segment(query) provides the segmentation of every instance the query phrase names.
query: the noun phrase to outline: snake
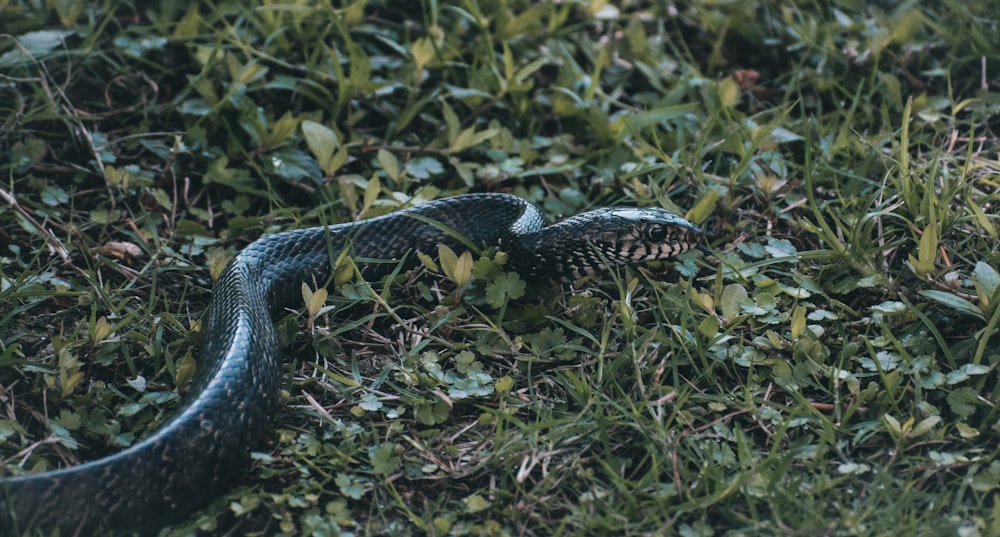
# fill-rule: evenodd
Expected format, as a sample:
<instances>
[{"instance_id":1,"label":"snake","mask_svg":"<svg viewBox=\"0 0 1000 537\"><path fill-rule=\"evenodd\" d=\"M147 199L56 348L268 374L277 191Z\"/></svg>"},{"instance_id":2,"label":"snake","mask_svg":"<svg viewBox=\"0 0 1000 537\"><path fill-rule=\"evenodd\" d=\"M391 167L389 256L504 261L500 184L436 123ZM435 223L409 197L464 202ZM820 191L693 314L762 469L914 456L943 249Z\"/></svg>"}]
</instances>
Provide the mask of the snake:
<instances>
[{"instance_id":1,"label":"snake","mask_svg":"<svg viewBox=\"0 0 1000 537\"><path fill-rule=\"evenodd\" d=\"M178 410L159 428L121 452L77 465L38 473L0 477L0 535L61 531L63 535L89 535L97 531L154 536L162 527L184 520L229 490L250 467L250 451L261 440L278 405L283 366L272 316L300 300L302 283L331 282L334 262L345 252L355 261L359 275L370 282L417 264L415 252L436 253L441 244L456 250L493 247L507 255L504 270L518 273L525 281L573 281L626 265L666 259L702 246L703 233L697 225L666 209L655 207L605 207L584 212L548 226L541 211L531 202L507 193L474 193L436 199L373 218L333 225L290 230L260 237L236 254L217 278L207 310L200 359L192 383Z\"/></svg>"}]
</instances>

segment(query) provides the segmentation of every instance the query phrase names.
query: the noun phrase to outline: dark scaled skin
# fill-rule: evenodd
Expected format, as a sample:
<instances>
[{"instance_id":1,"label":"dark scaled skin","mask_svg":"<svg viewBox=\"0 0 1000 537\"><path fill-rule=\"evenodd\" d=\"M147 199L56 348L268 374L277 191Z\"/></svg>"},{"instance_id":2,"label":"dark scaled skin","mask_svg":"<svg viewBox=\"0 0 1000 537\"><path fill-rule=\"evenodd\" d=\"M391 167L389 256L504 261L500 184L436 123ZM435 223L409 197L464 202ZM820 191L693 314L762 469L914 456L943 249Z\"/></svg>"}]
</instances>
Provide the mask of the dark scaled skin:
<instances>
[{"instance_id":1,"label":"dark scaled skin","mask_svg":"<svg viewBox=\"0 0 1000 537\"><path fill-rule=\"evenodd\" d=\"M276 409L281 375L281 360L271 314L299 300L301 283L325 285L330 277L332 260L347 246L355 259L385 259L389 263L366 263L359 266L365 279L378 279L398 267L400 260L415 261L414 250L435 253L440 243L462 252L467 246L444 229L453 230L476 246L496 246L509 254L510 268L531 280L571 280L616 266L672 257L700 246L701 229L664 209L617 208L591 211L546 228L538 209L521 198L504 194L472 194L443 199L362 222L290 231L263 237L242 250L228 265L214 287L197 374L179 411L153 434L119 453L77 466L42 473L0 479L0 535L18 535L25 532L61 530L63 535L88 535L99 529L150 536L166 525L185 518L228 490L247 471L250 450L258 443Z\"/></svg>"}]
</instances>

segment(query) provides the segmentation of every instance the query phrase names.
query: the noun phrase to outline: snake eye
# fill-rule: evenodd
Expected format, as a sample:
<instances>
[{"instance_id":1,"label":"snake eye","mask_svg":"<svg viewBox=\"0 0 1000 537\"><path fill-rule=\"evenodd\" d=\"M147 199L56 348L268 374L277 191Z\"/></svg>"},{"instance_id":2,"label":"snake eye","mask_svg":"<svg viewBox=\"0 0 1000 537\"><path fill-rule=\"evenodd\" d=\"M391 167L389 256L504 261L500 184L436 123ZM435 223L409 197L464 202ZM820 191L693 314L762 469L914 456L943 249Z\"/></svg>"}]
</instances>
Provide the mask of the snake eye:
<instances>
[{"instance_id":1,"label":"snake eye","mask_svg":"<svg viewBox=\"0 0 1000 537\"><path fill-rule=\"evenodd\" d=\"M661 225L654 225L647 228L645 232L646 237L650 242L657 243L662 242L668 237L668 231L666 227Z\"/></svg>"}]
</instances>

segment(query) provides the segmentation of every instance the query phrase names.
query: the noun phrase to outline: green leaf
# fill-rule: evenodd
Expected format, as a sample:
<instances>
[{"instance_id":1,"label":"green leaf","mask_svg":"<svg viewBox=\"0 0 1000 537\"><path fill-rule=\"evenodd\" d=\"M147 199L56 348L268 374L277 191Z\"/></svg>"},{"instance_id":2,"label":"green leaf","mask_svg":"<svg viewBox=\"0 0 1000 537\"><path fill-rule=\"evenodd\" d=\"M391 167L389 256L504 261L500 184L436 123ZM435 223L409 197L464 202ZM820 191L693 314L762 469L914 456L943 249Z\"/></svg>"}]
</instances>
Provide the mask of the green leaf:
<instances>
[{"instance_id":1,"label":"green leaf","mask_svg":"<svg viewBox=\"0 0 1000 537\"><path fill-rule=\"evenodd\" d=\"M904 303L899 301L886 301L872 307L871 310L874 312L885 315L892 315L901 313L905 313L908 309Z\"/></svg>"},{"instance_id":2,"label":"green leaf","mask_svg":"<svg viewBox=\"0 0 1000 537\"><path fill-rule=\"evenodd\" d=\"M775 259L786 257L792 257L797 255L797 250L791 242L785 239L770 238L764 248Z\"/></svg>"},{"instance_id":3,"label":"green leaf","mask_svg":"<svg viewBox=\"0 0 1000 537\"><path fill-rule=\"evenodd\" d=\"M916 424L910 433L910 438L916 438L932 431L942 420L941 416L931 415Z\"/></svg>"},{"instance_id":4,"label":"green leaf","mask_svg":"<svg viewBox=\"0 0 1000 537\"><path fill-rule=\"evenodd\" d=\"M328 174L333 171L329 169L335 153L340 145L339 140L335 132L330 128L322 124L310 120L306 120L301 123L302 132L310 151L319 163L322 170Z\"/></svg>"},{"instance_id":5,"label":"green leaf","mask_svg":"<svg viewBox=\"0 0 1000 537\"><path fill-rule=\"evenodd\" d=\"M180 38L190 38L195 37L198 33L201 19L197 5L191 5L183 17L179 20L174 28L173 37Z\"/></svg>"},{"instance_id":6,"label":"green leaf","mask_svg":"<svg viewBox=\"0 0 1000 537\"><path fill-rule=\"evenodd\" d=\"M440 161L433 157L425 156L411 159L406 163L405 168L406 174L414 179L423 180L429 179L432 177L442 175L445 171L443 166Z\"/></svg>"},{"instance_id":7,"label":"green leaf","mask_svg":"<svg viewBox=\"0 0 1000 537\"><path fill-rule=\"evenodd\" d=\"M801 305L797 305L794 309L792 313L790 327L790 335L792 340L796 340L802 336L806 329L806 308Z\"/></svg>"},{"instance_id":8,"label":"green leaf","mask_svg":"<svg viewBox=\"0 0 1000 537\"><path fill-rule=\"evenodd\" d=\"M280 146L284 143L293 135L299 124L299 118L287 112L272 124L270 131L265 138L263 142L266 147L273 148Z\"/></svg>"},{"instance_id":9,"label":"green leaf","mask_svg":"<svg viewBox=\"0 0 1000 537\"><path fill-rule=\"evenodd\" d=\"M100 316L96 321L92 328L91 338L92 340L92 345L96 347L100 343L106 339L110 335L112 328L110 324L104 316Z\"/></svg>"},{"instance_id":10,"label":"green leaf","mask_svg":"<svg viewBox=\"0 0 1000 537\"><path fill-rule=\"evenodd\" d=\"M3 443L16 434L24 434L24 428L16 422L11 420L4 419L0 421L0 443Z\"/></svg>"},{"instance_id":11,"label":"green leaf","mask_svg":"<svg viewBox=\"0 0 1000 537\"><path fill-rule=\"evenodd\" d=\"M174 377L175 386L186 386L193 378L197 369L197 364L190 349L176 365L176 371Z\"/></svg>"},{"instance_id":12,"label":"green leaf","mask_svg":"<svg viewBox=\"0 0 1000 537\"><path fill-rule=\"evenodd\" d=\"M976 305L965 299L957 296L953 294L938 290L920 290L919 293L924 296L939 303L954 309L962 313L985 320L985 318L980 310Z\"/></svg>"},{"instance_id":13,"label":"green leaf","mask_svg":"<svg viewBox=\"0 0 1000 537\"><path fill-rule=\"evenodd\" d=\"M414 405L414 416L422 425L431 426L445 422L448 418L450 410L447 404L443 401L436 401L432 403L418 403Z\"/></svg>"},{"instance_id":14,"label":"green leaf","mask_svg":"<svg viewBox=\"0 0 1000 537\"><path fill-rule=\"evenodd\" d=\"M691 301L702 308L708 314L714 314L714 299L709 293L700 292L693 287L689 288L689 297Z\"/></svg>"},{"instance_id":15,"label":"green leaf","mask_svg":"<svg viewBox=\"0 0 1000 537\"><path fill-rule=\"evenodd\" d=\"M350 474L343 473L338 475L335 481L340 490L343 495L358 500L364 495L364 489L363 482L358 479L357 477Z\"/></svg>"},{"instance_id":16,"label":"green leaf","mask_svg":"<svg viewBox=\"0 0 1000 537\"><path fill-rule=\"evenodd\" d=\"M983 365L968 363L955 370L950 371L946 376L947 384L952 385L963 382L974 376L986 374L990 372L990 368Z\"/></svg>"},{"instance_id":17,"label":"green leaf","mask_svg":"<svg viewBox=\"0 0 1000 537\"><path fill-rule=\"evenodd\" d=\"M464 350L454 357L457 371L462 374L467 374L470 368L476 361L476 354L468 350Z\"/></svg>"},{"instance_id":18,"label":"green leaf","mask_svg":"<svg viewBox=\"0 0 1000 537\"><path fill-rule=\"evenodd\" d=\"M350 68L349 80L351 88L360 91L369 91L377 86L373 85L372 68L372 63L370 58L363 47L354 41L348 40L346 44L348 51L348 64Z\"/></svg>"},{"instance_id":19,"label":"green leaf","mask_svg":"<svg viewBox=\"0 0 1000 537\"><path fill-rule=\"evenodd\" d=\"M145 405L142 405L136 402L131 402L133 403L128 403L121 406L116 413L117 416L124 417L128 417L133 416L143 409Z\"/></svg>"},{"instance_id":20,"label":"green leaf","mask_svg":"<svg viewBox=\"0 0 1000 537\"><path fill-rule=\"evenodd\" d=\"M317 314L325 304L328 296L328 292L325 288L321 287L313 291L307 283L303 282L301 287L303 299L310 317L315 317Z\"/></svg>"},{"instance_id":21,"label":"green leaf","mask_svg":"<svg viewBox=\"0 0 1000 537\"><path fill-rule=\"evenodd\" d=\"M1000 232L991 220L992 216L988 216L974 199L966 199L966 206L972 211L978 225L991 237L995 240L1000 239Z\"/></svg>"},{"instance_id":22,"label":"green leaf","mask_svg":"<svg viewBox=\"0 0 1000 537\"><path fill-rule=\"evenodd\" d=\"M908 255L908 260L912 269L919 277L924 278L935 270L935 261L939 244L938 240L937 225L935 220L931 220L922 233L918 241L917 256Z\"/></svg>"},{"instance_id":23,"label":"green leaf","mask_svg":"<svg viewBox=\"0 0 1000 537\"><path fill-rule=\"evenodd\" d=\"M370 458L373 473L377 475L388 476L392 474L399 467L400 461L399 457L395 453L395 446L390 443L386 443L379 446L371 453Z\"/></svg>"},{"instance_id":24,"label":"green leaf","mask_svg":"<svg viewBox=\"0 0 1000 537\"><path fill-rule=\"evenodd\" d=\"M437 273L441 271L437 263L435 262L433 257L423 252L419 251L418 250L417 255L418 259L423 266L432 272Z\"/></svg>"},{"instance_id":25,"label":"green leaf","mask_svg":"<svg viewBox=\"0 0 1000 537\"><path fill-rule=\"evenodd\" d=\"M972 388L968 387L962 387L948 394L946 398L953 412L958 415L964 418L971 416L976 410L975 406L980 396L979 392Z\"/></svg>"},{"instance_id":26,"label":"green leaf","mask_svg":"<svg viewBox=\"0 0 1000 537\"><path fill-rule=\"evenodd\" d=\"M496 393L501 394L505 394L509 393L514 386L514 381L512 377L508 376L504 376L496 380L495 389Z\"/></svg>"},{"instance_id":27,"label":"green leaf","mask_svg":"<svg viewBox=\"0 0 1000 537\"><path fill-rule=\"evenodd\" d=\"M543 55L518 69L517 71L509 81L519 85L534 74L539 69L552 61L549 56Z\"/></svg>"},{"instance_id":28,"label":"green leaf","mask_svg":"<svg viewBox=\"0 0 1000 537\"><path fill-rule=\"evenodd\" d=\"M775 126L770 133L770 139L780 143L784 143L800 141L805 139L801 136L781 126Z\"/></svg>"},{"instance_id":29,"label":"green leaf","mask_svg":"<svg viewBox=\"0 0 1000 537\"><path fill-rule=\"evenodd\" d=\"M466 250L459 256L447 245L441 244L438 249L438 253L442 271L451 280L459 287L464 286L471 279L473 262L471 252Z\"/></svg>"},{"instance_id":30,"label":"green leaf","mask_svg":"<svg viewBox=\"0 0 1000 537\"><path fill-rule=\"evenodd\" d=\"M972 427L967 424L959 422L955 424L957 430L962 438L967 440L976 438L981 434L976 428Z\"/></svg>"},{"instance_id":31,"label":"green leaf","mask_svg":"<svg viewBox=\"0 0 1000 537\"><path fill-rule=\"evenodd\" d=\"M80 370L82 365L75 355L70 352L68 348L64 347L58 351L59 379L62 397L67 398L84 377L84 372Z\"/></svg>"},{"instance_id":32,"label":"green leaf","mask_svg":"<svg viewBox=\"0 0 1000 537\"><path fill-rule=\"evenodd\" d=\"M484 497L478 494L471 495L465 499L465 504L470 513L476 513L485 510L491 505Z\"/></svg>"},{"instance_id":33,"label":"green leaf","mask_svg":"<svg viewBox=\"0 0 1000 537\"><path fill-rule=\"evenodd\" d=\"M398 160L392 153L385 149L379 149L377 156L378 162L384 172L394 181L398 181L400 176L400 169Z\"/></svg>"},{"instance_id":34,"label":"green leaf","mask_svg":"<svg viewBox=\"0 0 1000 537\"><path fill-rule=\"evenodd\" d=\"M898 439L902 436L903 432L900 422L896 418L889 414L882 415L883 421L890 433L893 437Z\"/></svg>"},{"instance_id":35,"label":"green leaf","mask_svg":"<svg viewBox=\"0 0 1000 537\"><path fill-rule=\"evenodd\" d=\"M484 142L497 135L502 131L498 128L489 128L476 133L474 126L470 126L459 133L447 150L450 153L456 153Z\"/></svg>"},{"instance_id":36,"label":"green leaf","mask_svg":"<svg viewBox=\"0 0 1000 537\"><path fill-rule=\"evenodd\" d=\"M719 327L719 323L717 318L713 316L707 316L699 323L698 332L706 338L709 339L713 338L718 335Z\"/></svg>"},{"instance_id":37,"label":"green leaf","mask_svg":"<svg viewBox=\"0 0 1000 537\"><path fill-rule=\"evenodd\" d=\"M452 274L454 274L457 263L457 254L448 245L441 244L438 248L438 258L443 271L450 279Z\"/></svg>"},{"instance_id":38,"label":"green leaf","mask_svg":"<svg viewBox=\"0 0 1000 537\"><path fill-rule=\"evenodd\" d=\"M724 286L719 305L723 317L730 322L735 319L740 315L741 307L748 299L748 294L745 288L741 284L735 283Z\"/></svg>"},{"instance_id":39,"label":"green leaf","mask_svg":"<svg viewBox=\"0 0 1000 537\"><path fill-rule=\"evenodd\" d=\"M279 176L292 181L300 181L306 179L311 179L313 183L322 184L323 173L319 166L317 161L302 151L291 147L286 147L267 154L274 172Z\"/></svg>"},{"instance_id":40,"label":"green leaf","mask_svg":"<svg viewBox=\"0 0 1000 537\"><path fill-rule=\"evenodd\" d=\"M419 37L411 46L410 50L415 62L415 72L419 74L435 57L436 54L434 42L430 36Z\"/></svg>"},{"instance_id":41,"label":"green leaf","mask_svg":"<svg viewBox=\"0 0 1000 537\"><path fill-rule=\"evenodd\" d=\"M980 260L976 265L973 272L973 280L976 287L982 308L982 311L988 314L995 305L994 301L1000 299L1000 274L990 265Z\"/></svg>"},{"instance_id":42,"label":"green leaf","mask_svg":"<svg viewBox=\"0 0 1000 537\"><path fill-rule=\"evenodd\" d=\"M548 327L535 334L524 335L524 340L535 355L541 358L545 358L568 342L562 328L558 328L553 329Z\"/></svg>"},{"instance_id":43,"label":"green leaf","mask_svg":"<svg viewBox=\"0 0 1000 537\"><path fill-rule=\"evenodd\" d=\"M381 191L381 184L377 175L369 180L365 188L361 212L365 213L373 206Z\"/></svg>"},{"instance_id":44,"label":"green leaf","mask_svg":"<svg viewBox=\"0 0 1000 537\"><path fill-rule=\"evenodd\" d=\"M624 136L634 133L644 128L654 126L674 119L681 118L697 109L697 105L693 103L684 104L657 108L641 112L625 114L614 120L610 127L611 132L619 139Z\"/></svg>"},{"instance_id":45,"label":"green leaf","mask_svg":"<svg viewBox=\"0 0 1000 537\"><path fill-rule=\"evenodd\" d=\"M685 218L693 222L698 223L703 222L711 215L715 208L717 200L722 192L715 188L705 190L692 207L685 213Z\"/></svg>"},{"instance_id":46,"label":"green leaf","mask_svg":"<svg viewBox=\"0 0 1000 537\"><path fill-rule=\"evenodd\" d=\"M193 100L188 100L185 105L188 109L188 113L194 113L203 112L199 115L207 114L213 107L219 103L220 98L211 79L197 77L193 75L187 75L188 84L203 98L204 104L198 102Z\"/></svg>"},{"instance_id":47,"label":"green leaf","mask_svg":"<svg viewBox=\"0 0 1000 537\"><path fill-rule=\"evenodd\" d=\"M451 522L446 518L442 516L433 518L433 525L436 532L434 533L441 535L445 535L450 534Z\"/></svg>"},{"instance_id":48,"label":"green leaf","mask_svg":"<svg viewBox=\"0 0 1000 537\"><path fill-rule=\"evenodd\" d=\"M444 119L447 130L446 129L448 144L453 144L460 132L461 122L454 110L447 102L442 102L442 115Z\"/></svg>"},{"instance_id":49,"label":"green leaf","mask_svg":"<svg viewBox=\"0 0 1000 537\"><path fill-rule=\"evenodd\" d=\"M59 416L55 420L60 426L70 431L75 431L80 429L83 424L83 417L77 412L73 412L67 409L60 410Z\"/></svg>"},{"instance_id":50,"label":"green leaf","mask_svg":"<svg viewBox=\"0 0 1000 537\"><path fill-rule=\"evenodd\" d=\"M492 307L498 309L503 307L510 300L515 300L520 298L524 295L526 288L526 283L515 273L503 273L497 277L486 286L486 302Z\"/></svg>"},{"instance_id":51,"label":"green leaf","mask_svg":"<svg viewBox=\"0 0 1000 537\"><path fill-rule=\"evenodd\" d=\"M718 94L721 105L725 108L733 108L739 103L740 89L738 83L730 76L722 79L718 85Z\"/></svg>"},{"instance_id":52,"label":"green leaf","mask_svg":"<svg viewBox=\"0 0 1000 537\"><path fill-rule=\"evenodd\" d=\"M47 205L54 207L65 203L69 201L69 194L61 187L53 185L47 185L41 193L41 201Z\"/></svg>"},{"instance_id":53,"label":"green leaf","mask_svg":"<svg viewBox=\"0 0 1000 537\"><path fill-rule=\"evenodd\" d=\"M41 61L51 52L58 48L64 46L64 39L76 33L72 31L44 30L24 33L16 37L19 46L14 46L0 57L0 67L7 68L26 63Z\"/></svg>"}]
</instances>

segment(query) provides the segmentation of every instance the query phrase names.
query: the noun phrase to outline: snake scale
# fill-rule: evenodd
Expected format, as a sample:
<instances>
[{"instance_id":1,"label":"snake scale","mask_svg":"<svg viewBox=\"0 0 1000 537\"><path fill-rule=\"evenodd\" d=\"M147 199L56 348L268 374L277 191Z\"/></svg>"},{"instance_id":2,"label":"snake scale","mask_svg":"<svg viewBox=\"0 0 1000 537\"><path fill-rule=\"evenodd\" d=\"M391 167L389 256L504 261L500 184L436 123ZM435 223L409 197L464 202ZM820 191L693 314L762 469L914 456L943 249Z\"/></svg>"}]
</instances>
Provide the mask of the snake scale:
<instances>
[{"instance_id":1,"label":"snake scale","mask_svg":"<svg viewBox=\"0 0 1000 537\"><path fill-rule=\"evenodd\" d=\"M165 525L181 520L228 490L248 468L250 452L263 435L278 402L281 367L277 336L270 316L299 299L302 282L326 283L331 273L331 262L345 247L357 261L363 278L374 280L396 269L402 260L415 260L414 251L435 252L441 243L457 251L466 249L458 235L477 246L495 246L509 255L505 270L515 270L526 280L571 280L622 265L667 258L700 247L701 229L663 208L604 208L584 213L545 228L542 214L531 203L509 194L469 194L445 198L363 221L283 232L265 236L250 244L230 261L215 285L208 311L201 359L189 393L179 410L158 430L121 452L73 467L0 479L0 535L60 529L63 535L88 535L99 529L129 534L152 535Z\"/></svg>"}]
</instances>

